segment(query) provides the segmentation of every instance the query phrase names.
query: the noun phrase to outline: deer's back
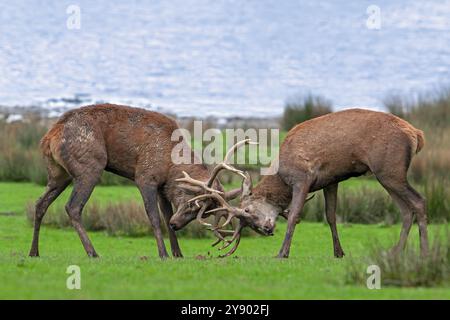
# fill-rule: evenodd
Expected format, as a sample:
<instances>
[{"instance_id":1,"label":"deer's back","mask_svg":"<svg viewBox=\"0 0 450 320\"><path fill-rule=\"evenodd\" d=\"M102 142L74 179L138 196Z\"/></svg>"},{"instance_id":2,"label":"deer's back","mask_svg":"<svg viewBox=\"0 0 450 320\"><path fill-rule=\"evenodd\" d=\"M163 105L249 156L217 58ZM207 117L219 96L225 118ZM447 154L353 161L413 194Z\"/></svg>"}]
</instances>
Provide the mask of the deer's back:
<instances>
[{"instance_id":1,"label":"deer's back","mask_svg":"<svg viewBox=\"0 0 450 320\"><path fill-rule=\"evenodd\" d=\"M291 177L296 178L303 173L313 175L317 182L315 187L318 189L331 183L341 181L353 176L361 175L390 160L390 153L405 153L405 157L410 160L417 148L417 130L407 122L391 114L361 109L350 109L325 115L302 123L291 129L281 147L280 154L280 173L289 181Z\"/></svg>"},{"instance_id":2,"label":"deer's back","mask_svg":"<svg viewBox=\"0 0 450 320\"><path fill-rule=\"evenodd\" d=\"M45 155L52 158L58 163L69 171L83 169L78 167L88 166L100 162L105 162L105 169L130 178L148 171L155 175L166 175L171 162L170 157L173 144L171 140L171 134L178 126L174 120L162 114L141 109L124 106L108 104L103 104L75 109L65 113L43 138L41 145Z\"/></svg>"}]
</instances>

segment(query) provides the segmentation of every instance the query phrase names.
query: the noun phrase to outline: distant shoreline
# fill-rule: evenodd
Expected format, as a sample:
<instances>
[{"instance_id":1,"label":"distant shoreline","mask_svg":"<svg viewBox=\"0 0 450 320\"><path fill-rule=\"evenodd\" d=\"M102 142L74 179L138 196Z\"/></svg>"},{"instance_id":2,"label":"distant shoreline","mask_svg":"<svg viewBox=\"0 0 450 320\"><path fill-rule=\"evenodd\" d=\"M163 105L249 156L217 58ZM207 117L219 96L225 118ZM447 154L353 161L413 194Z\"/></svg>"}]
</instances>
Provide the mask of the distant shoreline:
<instances>
[{"instance_id":1,"label":"distant shoreline","mask_svg":"<svg viewBox=\"0 0 450 320\"><path fill-rule=\"evenodd\" d=\"M160 108L154 109L154 108L146 110L159 112L175 118L179 122L181 127L186 127L194 121L200 121L207 122L208 126L220 128L228 127L245 128L278 128L280 125L280 120L281 116L262 117L236 116L231 115L222 117L210 115L188 116L178 116L177 114L169 112ZM57 107L51 108L39 106L0 106L0 120L4 118L7 122L24 121L28 121L25 119L36 119L52 121L57 119L65 112L85 105L77 106Z\"/></svg>"}]
</instances>

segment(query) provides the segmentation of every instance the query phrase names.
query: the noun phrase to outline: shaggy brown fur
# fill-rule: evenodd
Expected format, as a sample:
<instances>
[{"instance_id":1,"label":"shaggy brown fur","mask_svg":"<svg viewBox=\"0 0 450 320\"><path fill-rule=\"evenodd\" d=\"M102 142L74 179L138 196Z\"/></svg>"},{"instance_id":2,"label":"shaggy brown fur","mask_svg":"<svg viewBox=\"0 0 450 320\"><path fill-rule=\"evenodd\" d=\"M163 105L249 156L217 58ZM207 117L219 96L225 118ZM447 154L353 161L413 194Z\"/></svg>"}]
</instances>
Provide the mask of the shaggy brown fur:
<instances>
[{"instance_id":1,"label":"shaggy brown fur","mask_svg":"<svg viewBox=\"0 0 450 320\"><path fill-rule=\"evenodd\" d=\"M169 221L173 213L172 204L177 208L195 195L175 186L179 184L174 180L183 177L182 170L186 171L191 177L206 182L210 176L207 168L203 164L174 165L171 160L171 151L178 141L171 141L171 135L178 126L174 120L159 113L131 107L109 104L102 104L75 109L65 113L43 138L41 142L42 153L46 159L48 172L48 183L46 192L39 200L36 205L34 233L30 256L39 256L38 243L40 225L48 207L73 180L74 188L66 209L73 225L77 232L88 255L93 257L97 255L81 223L81 213L103 171L106 170L135 181L143 197L147 213L154 230L160 257L164 258L168 256L163 240L157 203L158 201L169 231L169 236L173 255L177 257L182 256L174 231L169 226ZM182 225L195 218L195 214L187 215ZM221 189L220 184L214 187Z\"/></svg>"},{"instance_id":2,"label":"shaggy brown fur","mask_svg":"<svg viewBox=\"0 0 450 320\"><path fill-rule=\"evenodd\" d=\"M295 226L298 221L308 193L323 189L326 203L326 216L332 232L335 257L342 257L344 253L339 242L335 216L338 183L351 177L359 176L371 172L388 192L400 208L403 216L403 226L399 242L395 248L395 252L404 247L415 213L419 226L422 253L426 253L428 248L426 220L425 200L410 185L407 180L407 173L412 157L422 149L425 142L423 132L415 128L407 122L391 114L360 109L351 109L322 116L302 123L291 129L281 147L279 158L279 170L277 175L264 178L254 189L251 195L243 195L241 208L245 207L250 211L260 207L262 203L270 204L279 215L286 209L288 213L288 227L283 245L279 253L278 257L288 257L291 241ZM275 219L271 217L267 219L266 227L270 232L274 227Z\"/></svg>"}]
</instances>

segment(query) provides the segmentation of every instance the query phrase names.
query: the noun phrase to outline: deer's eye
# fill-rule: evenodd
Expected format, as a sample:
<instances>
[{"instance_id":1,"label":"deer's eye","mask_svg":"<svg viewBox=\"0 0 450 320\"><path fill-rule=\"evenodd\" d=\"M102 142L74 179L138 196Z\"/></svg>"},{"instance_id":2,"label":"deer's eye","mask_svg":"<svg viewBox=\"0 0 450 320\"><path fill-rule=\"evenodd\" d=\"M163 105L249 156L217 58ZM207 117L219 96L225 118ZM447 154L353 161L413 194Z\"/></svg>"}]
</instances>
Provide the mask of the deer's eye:
<instances>
[{"instance_id":1,"label":"deer's eye","mask_svg":"<svg viewBox=\"0 0 450 320\"><path fill-rule=\"evenodd\" d=\"M249 208L245 208L244 210L247 214L248 212L249 214L250 210Z\"/></svg>"}]
</instances>

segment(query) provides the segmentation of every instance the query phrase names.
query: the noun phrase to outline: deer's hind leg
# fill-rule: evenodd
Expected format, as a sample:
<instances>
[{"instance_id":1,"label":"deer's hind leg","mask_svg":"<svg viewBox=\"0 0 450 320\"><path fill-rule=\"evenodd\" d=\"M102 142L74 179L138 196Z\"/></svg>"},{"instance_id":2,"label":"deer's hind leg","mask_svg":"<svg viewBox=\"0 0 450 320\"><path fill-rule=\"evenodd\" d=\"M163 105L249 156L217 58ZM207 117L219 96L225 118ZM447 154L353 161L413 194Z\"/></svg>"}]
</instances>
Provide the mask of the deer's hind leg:
<instances>
[{"instance_id":1,"label":"deer's hind leg","mask_svg":"<svg viewBox=\"0 0 450 320\"><path fill-rule=\"evenodd\" d=\"M101 137L95 137L96 132L88 126L84 131L80 133L83 144L73 136L78 133L67 132L66 145L61 146L59 157L63 160L64 166L73 178L73 189L69 200L65 207L72 225L78 234L86 252L89 257L98 257L96 252L82 224L81 217L83 208L89 199L94 188L99 181L102 173L107 163L107 153Z\"/></svg>"},{"instance_id":2,"label":"deer's hind leg","mask_svg":"<svg viewBox=\"0 0 450 320\"><path fill-rule=\"evenodd\" d=\"M393 249L394 254L404 249L410 229L412 225L414 216L415 214L419 228L421 253L428 254L427 218L426 213L426 206L425 199L407 183L396 188L389 187L387 188L392 197L397 203L401 211L403 220L402 228L398 244Z\"/></svg>"},{"instance_id":3,"label":"deer's hind leg","mask_svg":"<svg viewBox=\"0 0 450 320\"><path fill-rule=\"evenodd\" d=\"M95 186L101 177L102 169L97 171L74 178L74 187L70 198L65 208L72 225L77 232L84 248L89 257L99 257L95 250L82 224L81 215L82 215L82 211L90 196Z\"/></svg>"},{"instance_id":4,"label":"deer's hind leg","mask_svg":"<svg viewBox=\"0 0 450 320\"><path fill-rule=\"evenodd\" d=\"M46 190L44 194L40 197L35 206L34 225L33 238L29 256L34 257L39 256L39 239L40 227L43 219L46 213L48 208L54 201L66 188L71 182L71 178L67 172L63 168L57 164L52 160L48 160L47 170L48 172L48 180Z\"/></svg>"},{"instance_id":5,"label":"deer's hind leg","mask_svg":"<svg viewBox=\"0 0 450 320\"><path fill-rule=\"evenodd\" d=\"M427 219L426 210L426 203L424 198L415 190L412 187L407 180L407 170L385 170L384 172L376 173L375 174L378 180L388 192L396 203L401 211L403 222L399 240L396 246L392 250L394 254L404 249L413 222L414 214L416 217L419 228L421 253L424 255L428 253Z\"/></svg>"}]
</instances>

